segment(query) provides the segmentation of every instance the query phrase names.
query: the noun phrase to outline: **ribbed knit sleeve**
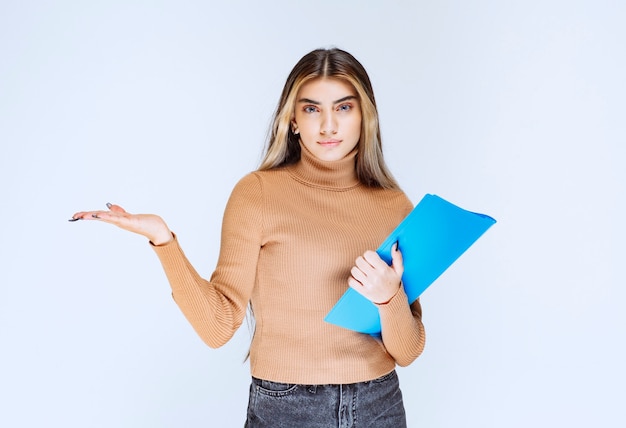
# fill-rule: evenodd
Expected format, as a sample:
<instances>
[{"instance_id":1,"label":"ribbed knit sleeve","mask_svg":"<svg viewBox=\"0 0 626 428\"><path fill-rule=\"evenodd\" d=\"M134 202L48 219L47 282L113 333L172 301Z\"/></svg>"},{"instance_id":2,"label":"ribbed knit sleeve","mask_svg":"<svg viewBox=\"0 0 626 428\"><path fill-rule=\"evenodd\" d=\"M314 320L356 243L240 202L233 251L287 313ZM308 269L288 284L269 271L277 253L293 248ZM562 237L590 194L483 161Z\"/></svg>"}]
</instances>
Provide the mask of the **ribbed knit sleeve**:
<instances>
[{"instance_id":1,"label":"ribbed knit sleeve","mask_svg":"<svg viewBox=\"0 0 626 428\"><path fill-rule=\"evenodd\" d=\"M258 179L253 175L248 175L237 184L231 195L226 207L223 220L219 261L210 281L205 280L197 273L184 254L176 238L166 245L153 247L161 262L171 286L173 298L194 329L206 344L214 348L221 346L229 340L242 323L255 281L256 267L262 239L262 193Z\"/></svg>"},{"instance_id":2,"label":"ribbed knit sleeve","mask_svg":"<svg viewBox=\"0 0 626 428\"><path fill-rule=\"evenodd\" d=\"M425 344L425 330L422 321L422 311L419 299L411 305L408 304L408 298L402 286L395 295L387 304L377 305L381 321L381 332L383 343L387 351L399 366L406 366L413 362L423 352ZM402 208L405 217L413 210L413 204L406 198Z\"/></svg>"},{"instance_id":3,"label":"ribbed knit sleeve","mask_svg":"<svg viewBox=\"0 0 626 428\"><path fill-rule=\"evenodd\" d=\"M402 286L389 303L378 306L381 321L382 339L386 349L399 366L406 366L413 362L423 351L425 344L425 331L421 320L422 312L419 299L409 306L408 298Z\"/></svg>"}]
</instances>

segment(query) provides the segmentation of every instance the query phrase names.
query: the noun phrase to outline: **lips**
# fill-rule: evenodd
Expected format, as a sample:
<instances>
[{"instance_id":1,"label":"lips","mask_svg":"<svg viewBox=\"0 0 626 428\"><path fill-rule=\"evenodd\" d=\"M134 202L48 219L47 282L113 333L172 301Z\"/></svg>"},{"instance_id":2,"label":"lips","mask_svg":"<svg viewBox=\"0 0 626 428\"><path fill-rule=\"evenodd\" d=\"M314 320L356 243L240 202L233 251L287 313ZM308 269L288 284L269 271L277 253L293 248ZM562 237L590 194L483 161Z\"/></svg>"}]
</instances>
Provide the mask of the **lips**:
<instances>
[{"instance_id":1,"label":"lips","mask_svg":"<svg viewBox=\"0 0 626 428\"><path fill-rule=\"evenodd\" d=\"M317 143L323 146L332 146L337 145L342 142L339 140L332 139L330 140L320 141Z\"/></svg>"}]
</instances>

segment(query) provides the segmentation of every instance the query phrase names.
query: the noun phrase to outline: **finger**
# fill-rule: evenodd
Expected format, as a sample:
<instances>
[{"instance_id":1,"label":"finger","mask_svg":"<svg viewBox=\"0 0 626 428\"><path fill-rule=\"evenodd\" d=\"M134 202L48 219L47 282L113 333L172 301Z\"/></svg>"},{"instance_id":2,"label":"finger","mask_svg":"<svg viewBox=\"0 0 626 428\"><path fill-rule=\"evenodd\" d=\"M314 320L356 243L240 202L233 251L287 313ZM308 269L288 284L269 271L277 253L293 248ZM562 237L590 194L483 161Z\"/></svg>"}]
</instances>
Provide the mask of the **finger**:
<instances>
[{"instance_id":1,"label":"finger","mask_svg":"<svg viewBox=\"0 0 626 428\"><path fill-rule=\"evenodd\" d=\"M114 224L120 226L124 219L127 214L125 213L117 213L110 211L87 211L85 212L78 212L73 215L68 221L73 222L80 220L94 221L101 221Z\"/></svg>"},{"instance_id":2,"label":"finger","mask_svg":"<svg viewBox=\"0 0 626 428\"><path fill-rule=\"evenodd\" d=\"M358 267L354 266L351 270L351 278L357 281L358 281L359 285L363 285L363 284L367 279L367 275L362 272Z\"/></svg>"},{"instance_id":3,"label":"finger","mask_svg":"<svg viewBox=\"0 0 626 428\"><path fill-rule=\"evenodd\" d=\"M97 211L88 211L84 212L78 212L73 215L69 220L69 221L88 220L94 219L93 214L99 212Z\"/></svg>"},{"instance_id":4,"label":"finger","mask_svg":"<svg viewBox=\"0 0 626 428\"><path fill-rule=\"evenodd\" d=\"M364 289L363 285L354 278L352 277L351 276L348 280L348 285L353 289L363 295Z\"/></svg>"},{"instance_id":5,"label":"finger","mask_svg":"<svg viewBox=\"0 0 626 428\"><path fill-rule=\"evenodd\" d=\"M383 260L380 257L375 251L366 251L363 256L366 261L375 269L383 269L388 267L388 264Z\"/></svg>"},{"instance_id":6,"label":"finger","mask_svg":"<svg viewBox=\"0 0 626 428\"><path fill-rule=\"evenodd\" d=\"M129 214L122 210L123 211L95 211L91 212L91 218L94 219L116 224L120 223L122 221L126 220L129 216Z\"/></svg>"},{"instance_id":7,"label":"finger","mask_svg":"<svg viewBox=\"0 0 626 428\"><path fill-rule=\"evenodd\" d=\"M121 213L126 213L126 212L121 206L114 204L108 203L106 204L110 211Z\"/></svg>"},{"instance_id":8,"label":"finger","mask_svg":"<svg viewBox=\"0 0 626 428\"><path fill-rule=\"evenodd\" d=\"M72 222L80 220L82 220L83 217L85 213L83 212L76 212L78 213L74 213L68 221Z\"/></svg>"},{"instance_id":9,"label":"finger","mask_svg":"<svg viewBox=\"0 0 626 428\"><path fill-rule=\"evenodd\" d=\"M401 252L400 252L398 243L396 242L393 247L391 252L392 258L392 267L397 274L401 277L403 273L404 268L403 267L403 257Z\"/></svg>"},{"instance_id":10,"label":"finger","mask_svg":"<svg viewBox=\"0 0 626 428\"><path fill-rule=\"evenodd\" d=\"M355 266L362 271L365 275L369 275L370 274L375 270L373 266L362 256L359 256L355 261Z\"/></svg>"}]
</instances>

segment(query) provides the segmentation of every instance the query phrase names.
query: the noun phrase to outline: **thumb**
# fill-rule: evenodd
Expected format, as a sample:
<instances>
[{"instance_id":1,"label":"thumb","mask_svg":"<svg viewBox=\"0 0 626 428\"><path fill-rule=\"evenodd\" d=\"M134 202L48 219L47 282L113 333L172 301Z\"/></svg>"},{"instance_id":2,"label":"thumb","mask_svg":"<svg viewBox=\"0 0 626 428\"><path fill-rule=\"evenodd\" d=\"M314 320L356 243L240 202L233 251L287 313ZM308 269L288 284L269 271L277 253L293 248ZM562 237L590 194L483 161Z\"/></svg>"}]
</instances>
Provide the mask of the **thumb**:
<instances>
[{"instance_id":1,"label":"thumb","mask_svg":"<svg viewBox=\"0 0 626 428\"><path fill-rule=\"evenodd\" d=\"M392 267L399 277L402 277L403 271L404 273L403 257L398 247L398 241L392 247L391 255L392 257Z\"/></svg>"},{"instance_id":2,"label":"thumb","mask_svg":"<svg viewBox=\"0 0 626 428\"><path fill-rule=\"evenodd\" d=\"M117 205L109 203L107 203L107 208L109 208L112 212L125 213L126 211L121 207Z\"/></svg>"}]
</instances>

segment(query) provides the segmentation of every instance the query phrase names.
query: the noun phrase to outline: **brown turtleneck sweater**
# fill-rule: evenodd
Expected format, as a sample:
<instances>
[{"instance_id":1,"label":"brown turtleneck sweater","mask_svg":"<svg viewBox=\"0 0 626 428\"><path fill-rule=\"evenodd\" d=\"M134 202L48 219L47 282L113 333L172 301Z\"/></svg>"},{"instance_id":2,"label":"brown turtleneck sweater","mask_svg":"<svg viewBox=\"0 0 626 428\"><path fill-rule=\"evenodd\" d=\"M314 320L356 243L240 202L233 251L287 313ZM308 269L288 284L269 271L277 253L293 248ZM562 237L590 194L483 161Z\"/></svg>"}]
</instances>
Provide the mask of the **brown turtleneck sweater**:
<instances>
[{"instance_id":1,"label":"brown turtleneck sweater","mask_svg":"<svg viewBox=\"0 0 626 428\"><path fill-rule=\"evenodd\" d=\"M165 245L154 247L170 282L175 301L201 338L211 347L219 347L230 339L244 319L248 302L252 304L256 325L250 351L251 374L258 378L279 382L306 384L331 384L360 382L375 379L393 370L396 364L408 365L423 351L425 338L419 301L410 306L402 288L390 302L379 306L382 328L382 340L326 323L323 319L347 288L347 281L356 258L368 249L375 249L412 209L412 204L402 191L369 188L359 183L355 173L355 150L341 161L329 162L317 160L303 146L301 159L297 164L277 169L250 173L236 185L226 207L223 222L219 260L210 281L201 278L186 258L176 239Z\"/></svg>"}]
</instances>

